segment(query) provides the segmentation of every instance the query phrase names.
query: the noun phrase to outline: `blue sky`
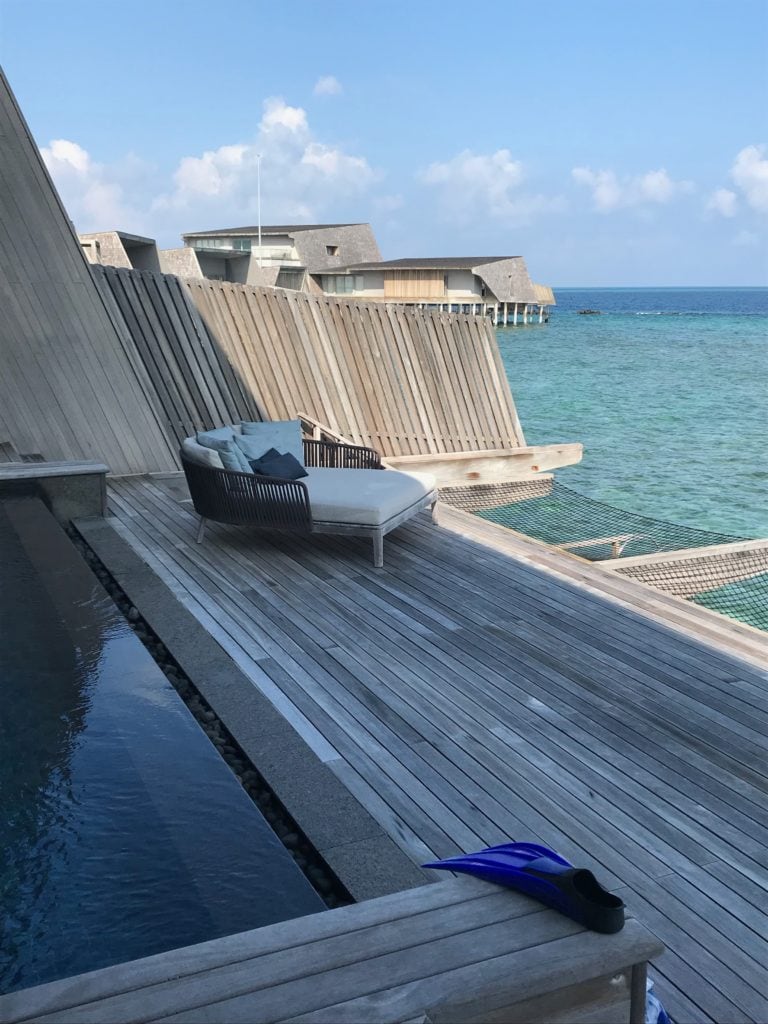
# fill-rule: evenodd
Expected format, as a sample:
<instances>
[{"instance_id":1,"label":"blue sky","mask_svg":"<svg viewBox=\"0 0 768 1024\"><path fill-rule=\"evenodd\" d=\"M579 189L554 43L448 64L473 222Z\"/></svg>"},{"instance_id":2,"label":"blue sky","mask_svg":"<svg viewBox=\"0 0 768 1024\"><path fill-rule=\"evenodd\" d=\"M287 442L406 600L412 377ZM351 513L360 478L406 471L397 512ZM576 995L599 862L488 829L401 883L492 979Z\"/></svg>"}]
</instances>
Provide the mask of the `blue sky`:
<instances>
[{"instance_id":1,"label":"blue sky","mask_svg":"<svg viewBox=\"0 0 768 1024\"><path fill-rule=\"evenodd\" d=\"M557 285L756 285L768 283L768 0L689 0L512 2L473 4L424 0L289 2L169 0L0 0L0 59L78 231L118 229L156 237L163 247L178 245L180 232L256 222L256 154L262 157L262 222L371 221L385 258L425 255L523 255L535 280Z\"/></svg>"}]
</instances>

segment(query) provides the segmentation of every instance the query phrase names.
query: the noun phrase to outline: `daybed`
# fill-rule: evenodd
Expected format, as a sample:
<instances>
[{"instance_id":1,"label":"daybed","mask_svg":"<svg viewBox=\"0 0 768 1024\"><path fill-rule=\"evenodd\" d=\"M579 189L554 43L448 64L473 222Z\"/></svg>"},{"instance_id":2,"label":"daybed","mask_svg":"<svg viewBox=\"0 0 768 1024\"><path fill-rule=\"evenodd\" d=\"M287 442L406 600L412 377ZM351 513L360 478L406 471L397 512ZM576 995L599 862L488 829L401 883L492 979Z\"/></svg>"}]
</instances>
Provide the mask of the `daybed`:
<instances>
[{"instance_id":1,"label":"daybed","mask_svg":"<svg viewBox=\"0 0 768 1024\"><path fill-rule=\"evenodd\" d=\"M333 533L372 537L374 566L383 567L383 536L427 507L433 508L438 498L434 478L429 474L383 469L379 455L374 449L326 441L302 440L299 420L254 424L233 425L185 439L179 452L195 510L201 517L197 540L202 542L206 520L300 533ZM307 475L299 479L287 479L224 468L221 452L198 442L217 444L219 438L243 436L244 429L257 447L290 450L303 464Z\"/></svg>"}]
</instances>

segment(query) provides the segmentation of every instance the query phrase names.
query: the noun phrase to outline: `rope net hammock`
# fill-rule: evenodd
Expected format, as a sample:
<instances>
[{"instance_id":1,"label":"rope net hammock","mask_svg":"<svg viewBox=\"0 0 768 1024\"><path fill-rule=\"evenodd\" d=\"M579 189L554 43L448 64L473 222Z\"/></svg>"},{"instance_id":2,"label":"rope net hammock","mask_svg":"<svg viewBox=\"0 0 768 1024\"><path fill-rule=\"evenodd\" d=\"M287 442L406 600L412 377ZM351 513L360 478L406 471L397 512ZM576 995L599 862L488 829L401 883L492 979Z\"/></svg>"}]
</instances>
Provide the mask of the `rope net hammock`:
<instances>
[{"instance_id":1,"label":"rope net hammock","mask_svg":"<svg viewBox=\"0 0 768 1024\"><path fill-rule=\"evenodd\" d=\"M550 478L526 481L445 488L440 491L441 500L523 534L592 561L617 559L616 571L763 630L768 630L768 547L728 552L706 553L708 547L750 540L747 538L697 529L622 510L583 495ZM621 559L702 547L702 556L621 567Z\"/></svg>"}]
</instances>

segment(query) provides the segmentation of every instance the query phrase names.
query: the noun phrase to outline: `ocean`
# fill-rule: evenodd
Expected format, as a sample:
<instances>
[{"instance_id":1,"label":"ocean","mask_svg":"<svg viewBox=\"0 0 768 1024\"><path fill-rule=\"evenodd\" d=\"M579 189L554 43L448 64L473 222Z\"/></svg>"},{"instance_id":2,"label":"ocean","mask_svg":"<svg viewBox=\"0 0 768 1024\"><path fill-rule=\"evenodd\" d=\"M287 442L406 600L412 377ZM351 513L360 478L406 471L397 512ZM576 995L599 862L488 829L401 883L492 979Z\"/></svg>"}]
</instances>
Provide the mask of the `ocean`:
<instances>
[{"instance_id":1,"label":"ocean","mask_svg":"<svg viewBox=\"0 0 768 1024\"><path fill-rule=\"evenodd\" d=\"M556 289L557 304L547 325L497 329L500 348L528 445L580 440L584 446L583 463L556 471L558 480L572 489L619 508L702 529L748 537L768 536L768 288L616 288L608 289ZM600 315L578 315L580 309L600 309Z\"/></svg>"}]
</instances>

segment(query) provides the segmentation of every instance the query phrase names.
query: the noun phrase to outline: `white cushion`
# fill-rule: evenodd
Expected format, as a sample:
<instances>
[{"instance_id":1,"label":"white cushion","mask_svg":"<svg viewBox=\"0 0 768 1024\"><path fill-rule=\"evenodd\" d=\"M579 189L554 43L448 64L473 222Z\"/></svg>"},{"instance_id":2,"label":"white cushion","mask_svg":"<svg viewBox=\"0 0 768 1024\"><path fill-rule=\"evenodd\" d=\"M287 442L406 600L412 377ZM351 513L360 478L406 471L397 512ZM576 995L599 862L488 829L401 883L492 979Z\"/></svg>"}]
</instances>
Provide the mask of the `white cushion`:
<instances>
[{"instance_id":1,"label":"white cushion","mask_svg":"<svg viewBox=\"0 0 768 1024\"><path fill-rule=\"evenodd\" d=\"M394 470L338 469L307 467L308 476L301 481L308 487L313 520L320 522L329 522L354 525L381 526L435 490L435 477L425 473L408 473Z\"/></svg>"},{"instance_id":2,"label":"white cushion","mask_svg":"<svg viewBox=\"0 0 768 1024\"><path fill-rule=\"evenodd\" d=\"M210 468L223 469L224 467L218 452L197 443L196 439L192 438L185 438L182 443L182 450L186 458L191 462Z\"/></svg>"},{"instance_id":3,"label":"white cushion","mask_svg":"<svg viewBox=\"0 0 768 1024\"><path fill-rule=\"evenodd\" d=\"M242 422L242 439L247 442L248 457L252 459L259 459L268 449L274 448L281 454L290 453L304 466L304 454L300 420L282 421ZM257 454L250 455L258 448Z\"/></svg>"}]
</instances>

